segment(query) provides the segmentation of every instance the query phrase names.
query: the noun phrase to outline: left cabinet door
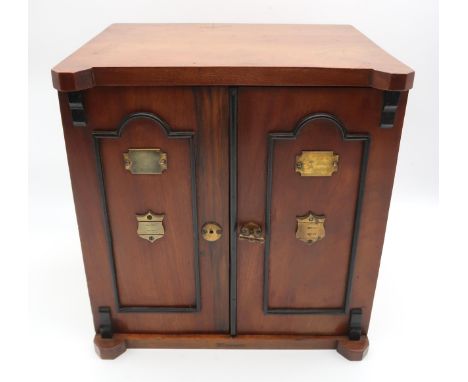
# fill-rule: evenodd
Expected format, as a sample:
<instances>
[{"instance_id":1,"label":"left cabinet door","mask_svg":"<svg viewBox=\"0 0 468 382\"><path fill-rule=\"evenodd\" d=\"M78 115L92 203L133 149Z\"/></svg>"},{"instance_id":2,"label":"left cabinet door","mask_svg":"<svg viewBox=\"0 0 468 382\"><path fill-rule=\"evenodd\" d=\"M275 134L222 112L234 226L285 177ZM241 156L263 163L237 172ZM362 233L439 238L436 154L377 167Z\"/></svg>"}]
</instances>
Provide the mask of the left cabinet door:
<instances>
[{"instance_id":1,"label":"left cabinet door","mask_svg":"<svg viewBox=\"0 0 468 382\"><path fill-rule=\"evenodd\" d=\"M99 325L98 307L110 306L115 332L227 332L229 328L229 222L228 93L226 88L196 87L99 87L81 92L81 97L85 118L85 126L73 126L69 93L59 93L68 159L88 285L96 329ZM214 223L220 227L207 241L204 237L203 228L207 223Z\"/></svg>"}]
</instances>

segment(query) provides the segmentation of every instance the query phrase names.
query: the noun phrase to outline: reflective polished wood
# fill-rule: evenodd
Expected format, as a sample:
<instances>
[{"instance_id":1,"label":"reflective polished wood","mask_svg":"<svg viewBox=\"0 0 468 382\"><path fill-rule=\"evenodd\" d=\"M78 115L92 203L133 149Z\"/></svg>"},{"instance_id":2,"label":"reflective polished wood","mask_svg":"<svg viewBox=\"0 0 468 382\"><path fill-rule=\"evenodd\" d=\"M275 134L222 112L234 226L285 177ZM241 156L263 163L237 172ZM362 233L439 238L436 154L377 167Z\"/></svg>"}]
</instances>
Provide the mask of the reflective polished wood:
<instances>
[{"instance_id":1,"label":"reflective polished wood","mask_svg":"<svg viewBox=\"0 0 468 382\"><path fill-rule=\"evenodd\" d=\"M104 359L113 359L129 348L277 348L334 349L350 360L361 360L367 352L369 325L408 94L414 75L412 70L386 53L351 26L309 25L114 24L51 70L54 86L58 90L68 160L96 335L94 342L97 353ZM159 150L166 154L165 170L154 174L136 174L127 170L124 154L133 149ZM336 171L326 171L316 176L306 176L297 171L296 157L305 152L330 152L338 159ZM139 233L138 217L149 212L158 217L158 239L148 240ZM321 223L303 221L305 228L321 234L309 241L297 234L299 221L306 216L316 217ZM202 227L217 227L216 235L208 236ZM241 227L252 228L243 233Z\"/></svg>"}]
</instances>

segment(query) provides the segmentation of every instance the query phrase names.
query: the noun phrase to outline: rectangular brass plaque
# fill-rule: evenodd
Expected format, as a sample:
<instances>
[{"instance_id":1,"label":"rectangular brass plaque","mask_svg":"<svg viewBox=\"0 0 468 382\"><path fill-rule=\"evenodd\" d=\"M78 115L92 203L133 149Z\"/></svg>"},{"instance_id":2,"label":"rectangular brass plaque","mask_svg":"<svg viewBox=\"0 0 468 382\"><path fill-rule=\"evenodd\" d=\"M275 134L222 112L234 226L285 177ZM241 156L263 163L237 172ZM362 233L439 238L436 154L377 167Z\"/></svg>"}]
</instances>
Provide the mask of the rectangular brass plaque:
<instances>
[{"instance_id":1,"label":"rectangular brass plaque","mask_svg":"<svg viewBox=\"0 0 468 382\"><path fill-rule=\"evenodd\" d=\"M123 154L125 169L129 171L133 174L162 174L167 168L167 154L158 148L153 149L129 149L128 152Z\"/></svg>"},{"instance_id":2,"label":"rectangular brass plaque","mask_svg":"<svg viewBox=\"0 0 468 382\"><path fill-rule=\"evenodd\" d=\"M330 176L338 170L338 166L339 156L332 151L302 151L301 154L296 156L296 172L299 172L301 176Z\"/></svg>"}]
</instances>

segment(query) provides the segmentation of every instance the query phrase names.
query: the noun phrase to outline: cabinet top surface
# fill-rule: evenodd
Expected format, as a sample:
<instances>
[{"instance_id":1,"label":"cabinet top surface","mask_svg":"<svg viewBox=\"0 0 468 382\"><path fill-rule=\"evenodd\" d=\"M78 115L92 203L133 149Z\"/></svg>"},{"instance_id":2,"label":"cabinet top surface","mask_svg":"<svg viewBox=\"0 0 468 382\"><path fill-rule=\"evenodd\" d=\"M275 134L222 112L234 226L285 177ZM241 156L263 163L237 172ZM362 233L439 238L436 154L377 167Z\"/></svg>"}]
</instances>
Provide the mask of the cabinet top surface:
<instances>
[{"instance_id":1,"label":"cabinet top surface","mask_svg":"<svg viewBox=\"0 0 468 382\"><path fill-rule=\"evenodd\" d=\"M334 86L361 86L389 90L407 90L412 87L414 71L387 53L350 25L220 24L113 24L52 69L53 86L60 91L81 90L97 86L183 85Z\"/></svg>"}]
</instances>

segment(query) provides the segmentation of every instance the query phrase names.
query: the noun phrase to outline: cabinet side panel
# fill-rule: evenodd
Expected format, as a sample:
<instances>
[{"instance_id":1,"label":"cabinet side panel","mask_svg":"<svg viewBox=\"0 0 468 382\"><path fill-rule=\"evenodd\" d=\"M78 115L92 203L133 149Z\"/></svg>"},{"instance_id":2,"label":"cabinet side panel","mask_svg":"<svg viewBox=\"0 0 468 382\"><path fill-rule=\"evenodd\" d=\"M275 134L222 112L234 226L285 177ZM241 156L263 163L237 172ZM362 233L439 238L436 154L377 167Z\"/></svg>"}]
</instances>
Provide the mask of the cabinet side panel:
<instances>
[{"instance_id":1,"label":"cabinet side panel","mask_svg":"<svg viewBox=\"0 0 468 382\"><path fill-rule=\"evenodd\" d=\"M353 294L351 300L352 306L356 307L363 306L363 316L362 325L364 334L368 332L369 324L378 275L392 193L402 130L408 95L407 91L401 93L393 128L388 129L372 127L372 141L369 154L369 164L367 172L366 187L362 209L362 221L358 244L357 253L362 255L356 257L356 270L354 278ZM372 92L377 94L374 101L380 109L382 105L383 93L376 90Z\"/></svg>"},{"instance_id":2,"label":"cabinet side panel","mask_svg":"<svg viewBox=\"0 0 468 382\"><path fill-rule=\"evenodd\" d=\"M94 152L94 144L89 126L80 128L72 126L72 118L68 103L67 93L58 92L67 156L77 220L90 300L93 314L95 328L98 329L98 306L113 306L113 299L112 278L106 254L107 248L105 226L99 196L100 192L96 170L96 162Z\"/></svg>"}]
</instances>

